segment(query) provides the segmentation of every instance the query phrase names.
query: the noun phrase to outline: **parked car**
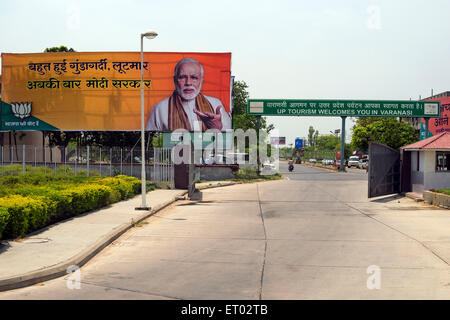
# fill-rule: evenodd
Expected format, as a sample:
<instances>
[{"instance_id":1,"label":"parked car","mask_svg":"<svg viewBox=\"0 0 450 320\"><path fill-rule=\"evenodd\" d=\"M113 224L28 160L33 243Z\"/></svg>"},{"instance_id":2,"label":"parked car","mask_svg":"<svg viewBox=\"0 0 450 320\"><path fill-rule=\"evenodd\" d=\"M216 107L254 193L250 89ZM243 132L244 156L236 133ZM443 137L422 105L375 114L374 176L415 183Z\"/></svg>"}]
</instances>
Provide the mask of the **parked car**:
<instances>
[{"instance_id":1,"label":"parked car","mask_svg":"<svg viewBox=\"0 0 450 320\"><path fill-rule=\"evenodd\" d=\"M368 164L368 159L365 158L360 160L359 159L358 168L362 169L366 169L366 168Z\"/></svg>"},{"instance_id":2,"label":"parked car","mask_svg":"<svg viewBox=\"0 0 450 320\"><path fill-rule=\"evenodd\" d=\"M347 167L350 168L354 166L358 168L359 164L359 158L356 156L350 156L347 163Z\"/></svg>"},{"instance_id":3,"label":"parked car","mask_svg":"<svg viewBox=\"0 0 450 320\"><path fill-rule=\"evenodd\" d=\"M317 160L314 158L310 158L309 161L311 163L317 163Z\"/></svg>"},{"instance_id":4,"label":"parked car","mask_svg":"<svg viewBox=\"0 0 450 320\"><path fill-rule=\"evenodd\" d=\"M322 162L322 164L327 165L332 165L334 164L334 160L332 159L323 159Z\"/></svg>"},{"instance_id":5,"label":"parked car","mask_svg":"<svg viewBox=\"0 0 450 320\"><path fill-rule=\"evenodd\" d=\"M334 163L336 167L340 167L341 161L340 159L336 159L334 162ZM344 167L347 166L348 162L348 160L344 160Z\"/></svg>"}]
</instances>

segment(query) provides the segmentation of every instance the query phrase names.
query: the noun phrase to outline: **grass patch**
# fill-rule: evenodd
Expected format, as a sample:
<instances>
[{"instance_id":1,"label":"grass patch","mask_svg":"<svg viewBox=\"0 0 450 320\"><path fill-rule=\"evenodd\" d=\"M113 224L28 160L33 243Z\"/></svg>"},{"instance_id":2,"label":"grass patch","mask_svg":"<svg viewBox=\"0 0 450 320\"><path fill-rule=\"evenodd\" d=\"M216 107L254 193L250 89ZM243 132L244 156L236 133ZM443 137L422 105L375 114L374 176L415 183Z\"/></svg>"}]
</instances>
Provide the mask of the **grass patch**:
<instances>
[{"instance_id":1,"label":"grass patch","mask_svg":"<svg viewBox=\"0 0 450 320\"><path fill-rule=\"evenodd\" d=\"M450 195L450 189L432 189L431 191L439 193L444 193L442 194Z\"/></svg>"},{"instance_id":2,"label":"grass patch","mask_svg":"<svg viewBox=\"0 0 450 320\"><path fill-rule=\"evenodd\" d=\"M311 167L316 167L326 169L337 171L339 170L339 167L334 165L326 165L319 163L302 162L302 166L303 165Z\"/></svg>"},{"instance_id":3,"label":"grass patch","mask_svg":"<svg viewBox=\"0 0 450 320\"><path fill-rule=\"evenodd\" d=\"M232 181L249 182L263 181L274 180L279 180L283 178L280 173L276 173L272 175L258 175L257 169L249 168L241 168L235 175L235 179L231 179Z\"/></svg>"}]
</instances>

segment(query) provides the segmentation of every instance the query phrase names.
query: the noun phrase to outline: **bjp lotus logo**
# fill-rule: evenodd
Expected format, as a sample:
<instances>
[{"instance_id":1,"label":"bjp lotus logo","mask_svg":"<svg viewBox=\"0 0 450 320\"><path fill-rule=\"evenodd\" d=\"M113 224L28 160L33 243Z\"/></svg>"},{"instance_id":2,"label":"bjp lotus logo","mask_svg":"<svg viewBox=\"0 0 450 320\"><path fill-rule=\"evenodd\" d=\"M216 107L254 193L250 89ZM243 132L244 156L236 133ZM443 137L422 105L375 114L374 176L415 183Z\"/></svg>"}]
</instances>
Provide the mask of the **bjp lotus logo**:
<instances>
[{"instance_id":1,"label":"bjp lotus logo","mask_svg":"<svg viewBox=\"0 0 450 320\"><path fill-rule=\"evenodd\" d=\"M22 119L26 118L31 116L31 112L32 104L31 102L24 102L26 103L20 102L22 103L11 103L12 109L12 111L15 117Z\"/></svg>"}]
</instances>

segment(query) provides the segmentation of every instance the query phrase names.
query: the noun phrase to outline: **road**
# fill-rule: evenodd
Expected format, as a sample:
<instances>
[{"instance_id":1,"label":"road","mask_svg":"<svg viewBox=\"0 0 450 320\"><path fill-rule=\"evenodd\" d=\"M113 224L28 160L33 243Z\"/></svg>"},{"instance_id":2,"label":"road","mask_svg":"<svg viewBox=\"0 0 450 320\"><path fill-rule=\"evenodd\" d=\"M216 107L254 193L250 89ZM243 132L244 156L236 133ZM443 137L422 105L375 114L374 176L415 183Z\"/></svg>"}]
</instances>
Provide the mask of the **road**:
<instances>
[{"instance_id":1,"label":"road","mask_svg":"<svg viewBox=\"0 0 450 320\"><path fill-rule=\"evenodd\" d=\"M283 180L204 190L200 201L179 201L150 218L143 224L130 230L80 269L80 289L68 289L66 278L60 278L30 287L0 293L0 299L450 299L450 212L397 196L367 199L367 175L364 170L352 169L342 173L296 165L293 173L288 173L286 164L282 163L280 169L287 179Z\"/></svg>"}]
</instances>

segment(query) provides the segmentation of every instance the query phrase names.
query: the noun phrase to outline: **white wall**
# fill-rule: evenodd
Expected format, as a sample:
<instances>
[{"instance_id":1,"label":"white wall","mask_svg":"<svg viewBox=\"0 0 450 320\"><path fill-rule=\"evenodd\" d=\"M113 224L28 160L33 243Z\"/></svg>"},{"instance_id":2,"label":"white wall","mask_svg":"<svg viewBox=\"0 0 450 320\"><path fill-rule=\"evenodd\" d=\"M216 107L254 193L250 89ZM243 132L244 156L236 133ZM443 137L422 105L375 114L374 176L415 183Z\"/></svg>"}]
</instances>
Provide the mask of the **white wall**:
<instances>
[{"instance_id":1,"label":"white wall","mask_svg":"<svg viewBox=\"0 0 450 320\"><path fill-rule=\"evenodd\" d=\"M423 193L424 190L427 190L441 188L450 188L450 172L435 172L436 160L436 151L419 151L419 171L417 171L417 151L413 151L411 154L411 177L412 191L418 193Z\"/></svg>"},{"instance_id":2,"label":"white wall","mask_svg":"<svg viewBox=\"0 0 450 320\"><path fill-rule=\"evenodd\" d=\"M425 160L424 177L424 190L427 190L439 188L450 188L450 172L435 172L436 162L436 151L427 151L423 152Z\"/></svg>"},{"instance_id":3,"label":"white wall","mask_svg":"<svg viewBox=\"0 0 450 320\"><path fill-rule=\"evenodd\" d=\"M417 157L418 151L412 151L411 154L411 178L412 192L419 193L423 193L424 189L424 160L425 158L423 152L419 152L419 171L417 171Z\"/></svg>"}]
</instances>

